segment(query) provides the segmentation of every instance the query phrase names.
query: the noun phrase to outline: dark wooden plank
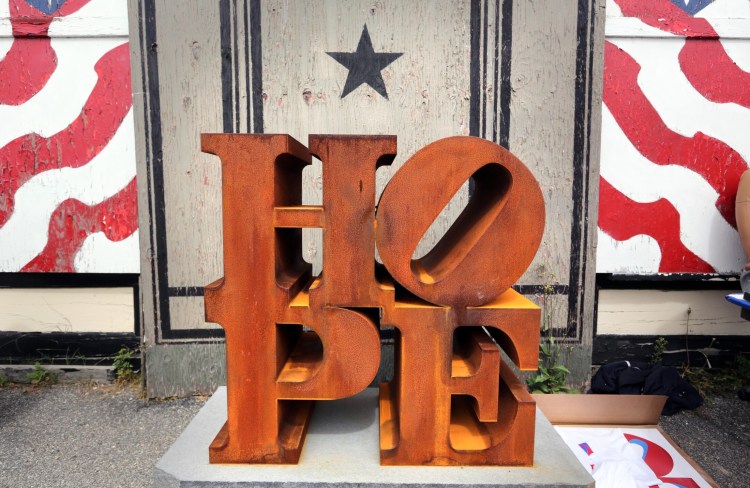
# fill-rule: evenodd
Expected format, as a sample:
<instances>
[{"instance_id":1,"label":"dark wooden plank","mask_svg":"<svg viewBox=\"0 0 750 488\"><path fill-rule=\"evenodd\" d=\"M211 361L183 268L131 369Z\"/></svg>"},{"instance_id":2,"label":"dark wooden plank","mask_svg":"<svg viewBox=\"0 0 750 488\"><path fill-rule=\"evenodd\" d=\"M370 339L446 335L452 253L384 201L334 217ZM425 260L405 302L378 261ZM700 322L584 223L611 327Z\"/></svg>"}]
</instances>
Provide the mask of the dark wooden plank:
<instances>
[{"instance_id":1,"label":"dark wooden plank","mask_svg":"<svg viewBox=\"0 0 750 488\"><path fill-rule=\"evenodd\" d=\"M750 336L688 336L687 341L684 335L662 336L668 341L662 356L664 365L680 366L689 362L691 366L705 366L709 360L711 366L720 367L729 364L736 355L750 351ZM631 335L598 335L594 339L592 362L595 366L619 360L650 361L654 352L654 343L661 336Z\"/></svg>"},{"instance_id":2,"label":"dark wooden plank","mask_svg":"<svg viewBox=\"0 0 750 488\"><path fill-rule=\"evenodd\" d=\"M29 333L15 332L0 332L0 364L17 364L38 361L48 364L87 365L106 365L111 364L114 357L122 346L134 349L139 347L139 337L133 333L49 333L33 332Z\"/></svg>"},{"instance_id":3,"label":"dark wooden plank","mask_svg":"<svg viewBox=\"0 0 750 488\"><path fill-rule=\"evenodd\" d=\"M138 287L138 274L87 273L0 273L0 288L90 288Z\"/></svg>"}]
</instances>

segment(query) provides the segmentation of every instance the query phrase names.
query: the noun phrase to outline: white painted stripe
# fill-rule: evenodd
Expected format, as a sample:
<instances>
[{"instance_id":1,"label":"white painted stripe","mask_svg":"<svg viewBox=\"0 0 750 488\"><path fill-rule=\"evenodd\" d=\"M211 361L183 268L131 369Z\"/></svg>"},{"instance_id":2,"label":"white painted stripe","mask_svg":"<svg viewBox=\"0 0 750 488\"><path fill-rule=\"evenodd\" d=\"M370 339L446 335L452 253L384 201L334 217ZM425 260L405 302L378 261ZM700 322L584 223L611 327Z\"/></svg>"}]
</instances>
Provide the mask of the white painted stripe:
<instances>
[{"instance_id":1,"label":"white painted stripe","mask_svg":"<svg viewBox=\"0 0 750 488\"><path fill-rule=\"evenodd\" d=\"M3 19L9 18L9 2L7 1L0 1L0 62L5 57L12 43L12 27L9 22L3 22Z\"/></svg>"},{"instance_id":2,"label":"white painted stripe","mask_svg":"<svg viewBox=\"0 0 750 488\"><path fill-rule=\"evenodd\" d=\"M10 13L10 2L7 0L3 0L5 1L0 1L0 40L3 38L12 38L12 27L9 21Z\"/></svg>"},{"instance_id":3,"label":"white painted stripe","mask_svg":"<svg viewBox=\"0 0 750 488\"><path fill-rule=\"evenodd\" d=\"M11 47L13 42L13 38L2 38L0 35L0 63L3 60L9 51Z\"/></svg>"},{"instance_id":4,"label":"white painted stripe","mask_svg":"<svg viewBox=\"0 0 750 488\"><path fill-rule=\"evenodd\" d=\"M682 37L646 24L633 17L608 17L605 26L605 36L608 38L624 37L639 38L682 38ZM733 39L750 39L750 19L711 19L711 23L713 27L722 38Z\"/></svg>"},{"instance_id":5,"label":"white painted stripe","mask_svg":"<svg viewBox=\"0 0 750 488\"><path fill-rule=\"evenodd\" d=\"M7 223L0 230L0 271L7 272L18 271L32 259L41 252L46 244L49 221L54 210L66 199L75 198L88 205L96 204L115 194L127 185L135 175L134 134L132 109L131 109L109 144L90 163L78 168L65 168L43 172L32 178L17 191L14 211ZM137 259L129 269L137 269Z\"/></svg>"},{"instance_id":6,"label":"white painted stripe","mask_svg":"<svg viewBox=\"0 0 750 488\"><path fill-rule=\"evenodd\" d=\"M695 17L701 18L705 18L713 22L716 19L750 19L750 2L747 0L719 0L713 2L695 14ZM750 33L745 33L749 35Z\"/></svg>"},{"instance_id":7,"label":"white painted stripe","mask_svg":"<svg viewBox=\"0 0 750 488\"><path fill-rule=\"evenodd\" d=\"M92 0L78 11L65 17L56 18L50 26L49 33L51 37L77 37L128 36L127 0Z\"/></svg>"},{"instance_id":8,"label":"white painted stripe","mask_svg":"<svg viewBox=\"0 0 750 488\"><path fill-rule=\"evenodd\" d=\"M654 164L638 152L619 127L607 107L603 105L602 128L602 147L606 148L601 155L601 176L630 199L642 203L658 201L661 197L668 199L680 214L681 239L685 246L720 272L738 272L746 261L736 232L722 217L714 205L718 195L708 183L698 174L681 166L673 165L662 166ZM648 266L647 261L639 266Z\"/></svg>"},{"instance_id":9,"label":"white painted stripe","mask_svg":"<svg viewBox=\"0 0 750 488\"><path fill-rule=\"evenodd\" d=\"M110 241L103 232L94 233L87 237L79 251L76 255L74 261L76 272L83 273L139 273L139 235L137 229L132 235L120 241Z\"/></svg>"},{"instance_id":10,"label":"white painted stripe","mask_svg":"<svg viewBox=\"0 0 750 488\"><path fill-rule=\"evenodd\" d=\"M113 37L117 36L124 37L128 36L127 0L93 0L74 13L69 16L53 18L48 33L50 37ZM0 4L0 38L12 38L12 28L8 0L3 0Z\"/></svg>"},{"instance_id":11,"label":"white painted stripe","mask_svg":"<svg viewBox=\"0 0 750 488\"><path fill-rule=\"evenodd\" d=\"M650 275L659 274L659 266L661 258L661 251L657 243L652 237L641 234L624 241L619 241L606 234L598 228L597 257L597 273L643 274Z\"/></svg>"},{"instance_id":12,"label":"white painted stripe","mask_svg":"<svg viewBox=\"0 0 750 488\"><path fill-rule=\"evenodd\" d=\"M0 331L31 332L106 332L110 333L125 332L134 332L134 308L132 288L124 288L32 289L0 289Z\"/></svg>"},{"instance_id":13,"label":"white painted stripe","mask_svg":"<svg viewBox=\"0 0 750 488\"><path fill-rule=\"evenodd\" d=\"M750 41L746 40L730 39L722 39L721 42L726 52L738 67L744 71L750 72Z\"/></svg>"},{"instance_id":14,"label":"white painted stripe","mask_svg":"<svg viewBox=\"0 0 750 488\"><path fill-rule=\"evenodd\" d=\"M613 0L606 0L606 22L609 22L613 18L619 17L623 17L622 11L617 3Z\"/></svg>"},{"instance_id":15,"label":"white painted stripe","mask_svg":"<svg viewBox=\"0 0 750 488\"><path fill-rule=\"evenodd\" d=\"M684 44L684 39L665 39L657 43L643 39L617 39L612 42L629 54L640 64L641 68L638 78L638 84L668 127L679 134L690 137L699 131L724 142L741 154L746 161L750 161L750 139L747 135L747 129L750 125L750 110L739 105L731 103L713 103L704 98L689 82L679 66L678 55Z\"/></svg>"},{"instance_id":16,"label":"white painted stripe","mask_svg":"<svg viewBox=\"0 0 750 488\"><path fill-rule=\"evenodd\" d=\"M728 39L750 39L750 2L746 0L721 0L714 3L697 13L695 17L707 19L720 37ZM609 38L621 37L650 38L668 38L681 37L649 25L634 17L624 17L620 7L612 0L607 0L606 9L605 36Z\"/></svg>"},{"instance_id":17,"label":"white painted stripe","mask_svg":"<svg viewBox=\"0 0 750 488\"><path fill-rule=\"evenodd\" d=\"M105 53L124 42L120 39L52 39L52 48L57 52L57 67L44 87L26 103L18 106L0 105L0 147L25 134L36 133L44 137L48 137L63 130L77 118L96 83L98 78L94 65Z\"/></svg>"},{"instance_id":18,"label":"white painted stripe","mask_svg":"<svg viewBox=\"0 0 750 488\"><path fill-rule=\"evenodd\" d=\"M619 37L652 38L662 38L679 37L670 33L649 25L634 17L608 17L605 24L605 36L607 39Z\"/></svg>"},{"instance_id":19,"label":"white painted stripe","mask_svg":"<svg viewBox=\"0 0 750 488\"><path fill-rule=\"evenodd\" d=\"M729 19L734 23L721 22L726 19L706 18L722 38L721 42L728 54L739 67L746 71L750 71L750 43L745 42L750 36L750 1L744 0L730 0L736 3L740 2L746 9L748 13L735 15L736 18ZM675 38L680 39L680 37L651 26L634 17L623 17L619 6L612 0L607 0L607 17L605 27L605 34L608 40L618 37ZM723 2L714 2L711 7L725 4ZM701 17L703 10L695 17ZM736 32L739 28L740 32Z\"/></svg>"},{"instance_id":20,"label":"white painted stripe","mask_svg":"<svg viewBox=\"0 0 750 488\"><path fill-rule=\"evenodd\" d=\"M0 61L2 61L10 48L10 46L13 42L13 28L10 24L11 21L3 22L3 19L7 19L10 15L10 2L6 1L0 2Z\"/></svg>"}]
</instances>

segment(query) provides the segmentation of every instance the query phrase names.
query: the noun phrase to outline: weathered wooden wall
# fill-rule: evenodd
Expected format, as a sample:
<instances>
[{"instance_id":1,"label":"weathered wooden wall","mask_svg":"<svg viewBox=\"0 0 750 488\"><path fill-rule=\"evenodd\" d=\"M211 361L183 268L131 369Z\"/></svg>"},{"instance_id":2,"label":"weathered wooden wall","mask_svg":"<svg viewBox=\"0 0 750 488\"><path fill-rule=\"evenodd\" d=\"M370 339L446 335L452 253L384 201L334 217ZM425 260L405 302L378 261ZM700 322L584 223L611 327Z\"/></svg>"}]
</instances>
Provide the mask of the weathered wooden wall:
<instances>
[{"instance_id":1,"label":"weathered wooden wall","mask_svg":"<svg viewBox=\"0 0 750 488\"><path fill-rule=\"evenodd\" d=\"M154 396L210 391L223 377L222 329L203 323L202 286L222 276L219 160L199 152L200 132L288 132L305 144L308 133L397 134L400 152L393 166L377 173L380 192L390 176L415 150L443 136L466 134L484 137L508 147L531 168L544 190L548 219L541 250L518 286L522 292L543 303L551 327L568 342L576 379L586 377L590 366L594 286L594 247L597 197L600 88L604 9L602 0L511 0L448 2L416 1L295 2L248 0L189 1L129 0L132 31L131 48L136 118L142 260L141 314L148 394ZM342 97L349 70L326 53L356 51L366 27L374 53L401 53L382 72L387 97L365 84ZM434 244L466 203L467 190L462 190L427 235ZM312 204L320 199L320 168L315 166L305 174L304 200ZM310 232L303 243L303 255L318 267L322 257L319 237Z\"/></svg>"}]
</instances>

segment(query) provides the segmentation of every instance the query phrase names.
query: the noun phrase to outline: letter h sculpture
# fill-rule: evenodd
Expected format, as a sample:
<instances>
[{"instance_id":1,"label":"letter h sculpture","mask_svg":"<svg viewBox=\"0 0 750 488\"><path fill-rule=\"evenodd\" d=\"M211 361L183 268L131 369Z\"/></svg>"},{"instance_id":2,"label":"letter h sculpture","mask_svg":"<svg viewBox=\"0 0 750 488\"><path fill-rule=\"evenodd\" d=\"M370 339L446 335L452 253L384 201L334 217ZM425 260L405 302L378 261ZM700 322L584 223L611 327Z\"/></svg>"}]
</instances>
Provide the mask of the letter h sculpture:
<instances>
[{"instance_id":1,"label":"letter h sculpture","mask_svg":"<svg viewBox=\"0 0 750 488\"><path fill-rule=\"evenodd\" d=\"M511 288L532 261L543 235L545 210L539 185L529 170L508 151L489 141L471 137L451 137L429 144L411 157L388 183L376 207L376 168L392 163L396 153L396 136L310 135L307 148L288 135L203 134L202 151L220 156L222 167L224 277L205 287L206 321L220 323L226 334L228 420L209 448L211 463L298 463L315 400L335 400L356 394L372 383L380 363L380 328L392 328L395 336L395 369L392 381L380 385L380 458L383 465L533 465L535 402L501 356L500 347L521 370L537 369L540 309ZM474 184L467 206L437 244L421 259L411 259L419 242L453 196L469 178ZM323 163L323 205L302 206L302 171L314 156ZM315 277L301 256L301 228L323 229L322 273ZM383 266L375 261L376 244Z\"/></svg>"}]
</instances>

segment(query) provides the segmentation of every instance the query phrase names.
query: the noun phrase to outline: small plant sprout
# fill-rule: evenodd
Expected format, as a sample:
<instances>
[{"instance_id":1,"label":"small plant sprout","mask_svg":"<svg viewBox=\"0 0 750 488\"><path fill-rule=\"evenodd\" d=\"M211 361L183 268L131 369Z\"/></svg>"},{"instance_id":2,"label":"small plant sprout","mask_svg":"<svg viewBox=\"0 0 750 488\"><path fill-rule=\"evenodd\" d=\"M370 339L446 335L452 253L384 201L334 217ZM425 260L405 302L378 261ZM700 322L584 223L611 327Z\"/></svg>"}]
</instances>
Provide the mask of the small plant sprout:
<instances>
[{"instance_id":1,"label":"small plant sprout","mask_svg":"<svg viewBox=\"0 0 750 488\"><path fill-rule=\"evenodd\" d=\"M552 336L540 340L540 354L537 374L530 377L526 380L527 385L531 393L569 393L578 392L566 385L566 380L570 371L563 364L557 364L559 357L559 347Z\"/></svg>"},{"instance_id":2,"label":"small plant sprout","mask_svg":"<svg viewBox=\"0 0 750 488\"><path fill-rule=\"evenodd\" d=\"M666 349L667 345L667 341L665 337L660 337L655 340L653 348L653 352L651 358L651 364L661 365L663 360L663 354Z\"/></svg>"},{"instance_id":3,"label":"small plant sprout","mask_svg":"<svg viewBox=\"0 0 750 488\"><path fill-rule=\"evenodd\" d=\"M554 285L547 284L543 287L542 294L539 298L541 302L543 311L542 320L542 326L539 349L538 373L527 378L526 383L529 390L533 393L579 393L576 389L568 387L566 381L570 371L567 367L563 365L560 358L562 350L565 345L558 342L554 337L552 325L553 320L552 305L547 298L554 293Z\"/></svg>"},{"instance_id":4,"label":"small plant sprout","mask_svg":"<svg viewBox=\"0 0 750 488\"><path fill-rule=\"evenodd\" d=\"M36 361L33 370L27 376L28 380L34 385L43 385L52 384L56 383L57 378L54 374L47 370L42 367L39 361Z\"/></svg>"},{"instance_id":5,"label":"small plant sprout","mask_svg":"<svg viewBox=\"0 0 750 488\"><path fill-rule=\"evenodd\" d=\"M137 374L133 367L132 361L135 356L136 351L123 346L114 357L113 366L116 381L123 383L131 382L137 378Z\"/></svg>"}]
</instances>

